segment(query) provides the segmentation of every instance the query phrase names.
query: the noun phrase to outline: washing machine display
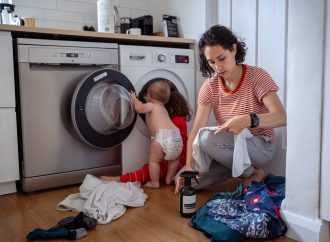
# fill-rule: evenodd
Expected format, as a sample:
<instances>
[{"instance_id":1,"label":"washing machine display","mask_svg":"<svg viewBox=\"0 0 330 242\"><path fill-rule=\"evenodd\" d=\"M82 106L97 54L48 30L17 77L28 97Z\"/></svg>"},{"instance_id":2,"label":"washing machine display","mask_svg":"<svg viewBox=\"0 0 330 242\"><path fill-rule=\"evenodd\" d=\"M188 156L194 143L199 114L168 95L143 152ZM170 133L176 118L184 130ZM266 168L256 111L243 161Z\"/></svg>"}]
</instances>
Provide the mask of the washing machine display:
<instances>
[{"instance_id":1,"label":"washing machine display","mask_svg":"<svg viewBox=\"0 0 330 242\"><path fill-rule=\"evenodd\" d=\"M120 57L120 71L131 80L134 87L140 98L142 97L148 85L157 80L167 80L172 83L172 87L180 92L185 97L194 113L195 109L195 71L194 54L193 50L189 49L166 48L156 47L137 46L119 45ZM139 115L133 129L129 136L122 142L122 168L123 172L129 172L139 168L148 161L150 138L150 133L145 123ZM192 119L188 124L188 130L190 130L193 124Z\"/></svg>"}]
</instances>

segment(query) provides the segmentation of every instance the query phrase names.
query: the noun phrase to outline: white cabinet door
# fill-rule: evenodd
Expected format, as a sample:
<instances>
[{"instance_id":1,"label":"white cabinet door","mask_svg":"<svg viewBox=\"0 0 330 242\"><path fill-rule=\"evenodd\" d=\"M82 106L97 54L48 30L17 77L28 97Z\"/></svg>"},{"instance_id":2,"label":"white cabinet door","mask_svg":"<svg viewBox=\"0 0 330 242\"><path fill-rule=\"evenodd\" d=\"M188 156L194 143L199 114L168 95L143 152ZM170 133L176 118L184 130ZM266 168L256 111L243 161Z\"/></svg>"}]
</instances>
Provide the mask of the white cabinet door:
<instances>
[{"instance_id":1,"label":"white cabinet door","mask_svg":"<svg viewBox=\"0 0 330 242\"><path fill-rule=\"evenodd\" d=\"M0 160L0 183L3 183L18 180L19 178L18 154L17 137L16 114L14 108L0 108L0 155L1 153Z\"/></svg>"},{"instance_id":2,"label":"white cabinet door","mask_svg":"<svg viewBox=\"0 0 330 242\"><path fill-rule=\"evenodd\" d=\"M0 32L0 87L1 85L0 92L0 107L15 107L15 102L14 71L13 52L11 32Z\"/></svg>"}]
</instances>

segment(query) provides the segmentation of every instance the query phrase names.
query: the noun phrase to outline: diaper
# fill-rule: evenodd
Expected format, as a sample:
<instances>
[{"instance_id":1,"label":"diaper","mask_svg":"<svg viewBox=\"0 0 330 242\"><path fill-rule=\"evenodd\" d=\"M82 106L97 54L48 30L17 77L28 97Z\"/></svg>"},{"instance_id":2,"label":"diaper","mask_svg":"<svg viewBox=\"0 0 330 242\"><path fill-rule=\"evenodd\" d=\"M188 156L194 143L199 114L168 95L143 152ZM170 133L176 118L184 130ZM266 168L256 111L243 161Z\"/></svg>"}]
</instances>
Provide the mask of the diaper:
<instances>
[{"instance_id":1,"label":"diaper","mask_svg":"<svg viewBox=\"0 0 330 242\"><path fill-rule=\"evenodd\" d=\"M156 135L155 139L161 146L165 155L164 160L174 160L178 158L181 154L183 145L182 140L181 134L179 129L160 129L158 133Z\"/></svg>"}]
</instances>

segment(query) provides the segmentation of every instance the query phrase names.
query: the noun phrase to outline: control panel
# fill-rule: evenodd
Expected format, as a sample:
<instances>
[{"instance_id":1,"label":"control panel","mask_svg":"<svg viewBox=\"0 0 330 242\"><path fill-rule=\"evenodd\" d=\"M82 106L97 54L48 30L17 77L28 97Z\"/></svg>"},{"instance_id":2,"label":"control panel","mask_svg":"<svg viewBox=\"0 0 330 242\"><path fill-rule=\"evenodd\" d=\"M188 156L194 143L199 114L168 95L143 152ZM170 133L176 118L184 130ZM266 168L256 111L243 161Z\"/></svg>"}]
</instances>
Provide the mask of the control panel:
<instances>
[{"instance_id":1,"label":"control panel","mask_svg":"<svg viewBox=\"0 0 330 242\"><path fill-rule=\"evenodd\" d=\"M164 65L179 66L183 67L184 66L188 66L194 63L194 59L193 52L190 50L181 50L183 49L178 50L172 49L158 48L153 51L152 58L152 63L155 64Z\"/></svg>"},{"instance_id":2,"label":"control panel","mask_svg":"<svg viewBox=\"0 0 330 242\"><path fill-rule=\"evenodd\" d=\"M18 48L19 62L25 62L33 64L70 64L93 65L99 65L118 64L118 45L102 43L76 42L63 41L41 40L40 41L32 39L22 39L18 38Z\"/></svg>"}]
</instances>

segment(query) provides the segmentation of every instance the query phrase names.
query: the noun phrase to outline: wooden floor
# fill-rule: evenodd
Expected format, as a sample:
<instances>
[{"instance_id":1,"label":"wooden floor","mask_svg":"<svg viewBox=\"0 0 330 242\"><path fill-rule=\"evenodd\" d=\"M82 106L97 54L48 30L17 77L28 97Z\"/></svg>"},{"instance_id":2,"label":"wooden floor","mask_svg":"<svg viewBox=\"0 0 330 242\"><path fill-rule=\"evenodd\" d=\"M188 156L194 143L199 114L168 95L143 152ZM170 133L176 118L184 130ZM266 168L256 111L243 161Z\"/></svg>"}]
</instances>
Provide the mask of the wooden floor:
<instances>
[{"instance_id":1,"label":"wooden floor","mask_svg":"<svg viewBox=\"0 0 330 242\"><path fill-rule=\"evenodd\" d=\"M204 242L211 241L200 232L193 229L187 225L189 219L180 217L178 210L178 198L173 192L175 187L169 187L163 186L159 189L150 189L144 188L144 192L149 196L145 206L137 208L127 208L126 213L120 218L105 225L98 225L95 230L88 231L88 235L78 241L113 242ZM47 229L53 226L61 219L68 216L74 216L78 213L57 211L56 206L60 202L68 195L72 193L77 193L79 186L67 187L36 192L31 194L24 194L20 192L13 194L0 196L0 241L8 242L25 241L26 234L37 227ZM233 180L222 184L211 190L198 191L197 201L199 207L215 192L220 191L233 191L237 184L238 180ZM290 242L294 241L287 238L282 238L275 240L257 240L265 242ZM67 241L66 239L54 240L57 241Z\"/></svg>"}]
</instances>

